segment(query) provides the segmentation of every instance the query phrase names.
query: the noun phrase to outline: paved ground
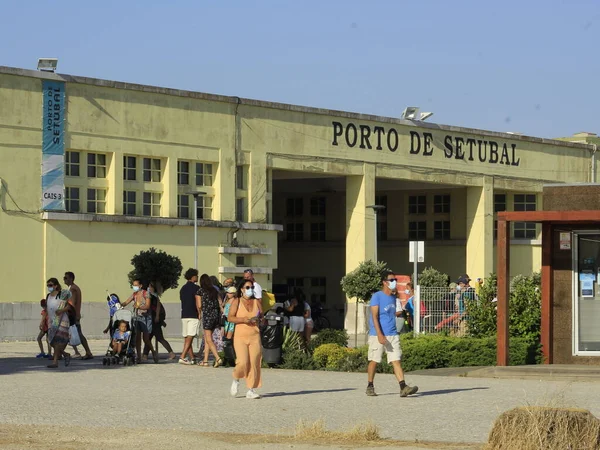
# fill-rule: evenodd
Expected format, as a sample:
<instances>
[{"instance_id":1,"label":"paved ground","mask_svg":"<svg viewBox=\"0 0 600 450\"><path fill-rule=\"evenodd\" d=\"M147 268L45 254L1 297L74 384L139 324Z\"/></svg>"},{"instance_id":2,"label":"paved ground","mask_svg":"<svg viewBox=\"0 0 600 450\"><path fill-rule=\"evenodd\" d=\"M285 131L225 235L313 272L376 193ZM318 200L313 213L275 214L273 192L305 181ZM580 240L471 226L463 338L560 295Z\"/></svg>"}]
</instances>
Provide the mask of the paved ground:
<instances>
[{"instance_id":1,"label":"paved ground","mask_svg":"<svg viewBox=\"0 0 600 450\"><path fill-rule=\"evenodd\" d=\"M100 357L90 361L74 361L68 369L46 370L47 362L30 357L38 350L35 342L0 344L0 448L13 448L5 441L20 428L6 426L27 424L54 425L58 422L85 427L125 426L140 430L155 427L165 434L185 435L187 429L194 432L267 434L279 435L291 432L298 421L323 419L329 429L342 430L370 420L379 426L383 437L410 442L421 441L484 443L493 422L499 413L516 406L555 403L588 409L600 417L600 390L597 383L472 378L440 376L408 375L407 381L420 387L419 395L409 398L399 398L397 384L391 375L378 375L375 383L379 397L365 397L366 378L364 374L347 373L264 370L262 400L231 399L228 392L231 380L230 368L189 367L163 361L130 368L102 366ZM92 341L92 349L100 356L105 350L106 341ZM68 406L56 417L52 404ZM174 349L181 349L181 342L173 341ZM97 448L80 442L79 447ZM115 423L115 418L122 418L121 424ZM272 448L266 444L255 448ZM205 434L204 439L216 439ZM104 448L113 448L105 442Z\"/></svg>"}]
</instances>

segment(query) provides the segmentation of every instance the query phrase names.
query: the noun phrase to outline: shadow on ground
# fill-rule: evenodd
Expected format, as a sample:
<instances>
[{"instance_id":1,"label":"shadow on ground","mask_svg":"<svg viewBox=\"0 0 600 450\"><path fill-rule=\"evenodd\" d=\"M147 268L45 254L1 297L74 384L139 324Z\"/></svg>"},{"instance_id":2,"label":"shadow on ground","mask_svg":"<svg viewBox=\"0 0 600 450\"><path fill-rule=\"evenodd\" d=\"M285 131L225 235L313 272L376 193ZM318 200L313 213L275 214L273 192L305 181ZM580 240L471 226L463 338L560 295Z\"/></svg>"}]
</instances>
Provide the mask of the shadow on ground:
<instances>
[{"instance_id":1,"label":"shadow on ground","mask_svg":"<svg viewBox=\"0 0 600 450\"><path fill-rule=\"evenodd\" d=\"M50 372L65 371L74 372L98 369L112 370L127 369L120 365L117 366L103 367L102 362L103 356L96 356L90 360L81 360L72 358L69 366L65 368L64 360L59 361L59 367L53 369L46 367L53 362L44 358L37 359L33 357L29 358L25 357L4 357L0 359L0 376L22 373L33 372ZM167 364L167 361L161 361L161 363Z\"/></svg>"},{"instance_id":2,"label":"shadow on ground","mask_svg":"<svg viewBox=\"0 0 600 450\"><path fill-rule=\"evenodd\" d=\"M270 397L294 396L303 395L317 394L324 393L330 393L352 391L357 390L354 388L342 388L340 389L334 389L312 390L307 390L292 392L282 392L266 393L261 396L265 398Z\"/></svg>"}]
</instances>

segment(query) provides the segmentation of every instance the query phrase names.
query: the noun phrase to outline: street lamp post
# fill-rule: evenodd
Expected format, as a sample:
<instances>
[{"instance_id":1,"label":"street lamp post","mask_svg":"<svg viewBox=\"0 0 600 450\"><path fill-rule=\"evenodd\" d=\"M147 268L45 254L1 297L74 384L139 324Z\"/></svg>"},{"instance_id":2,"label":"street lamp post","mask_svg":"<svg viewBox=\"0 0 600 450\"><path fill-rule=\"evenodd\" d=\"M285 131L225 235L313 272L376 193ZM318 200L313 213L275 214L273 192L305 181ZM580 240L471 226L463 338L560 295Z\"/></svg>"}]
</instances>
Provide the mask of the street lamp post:
<instances>
[{"instance_id":1,"label":"street lamp post","mask_svg":"<svg viewBox=\"0 0 600 450\"><path fill-rule=\"evenodd\" d=\"M383 205L370 205L366 207L372 209L374 213L375 227L374 253L374 257L373 259L376 264L377 262L377 257L378 259L377 252L378 239L377 232L377 217L378 211L383 211L386 207Z\"/></svg>"},{"instance_id":2,"label":"street lamp post","mask_svg":"<svg viewBox=\"0 0 600 450\"><path fill-rule=\"evenodd\" d=\"M206 192L200 191L187 192L194 197L194 267L197 271L198 267L198 254L197 243L198 245L197 238L197 223L198 217L197 213L198 205L198 197L206 194Z\"/></svg>"}]
</instances>

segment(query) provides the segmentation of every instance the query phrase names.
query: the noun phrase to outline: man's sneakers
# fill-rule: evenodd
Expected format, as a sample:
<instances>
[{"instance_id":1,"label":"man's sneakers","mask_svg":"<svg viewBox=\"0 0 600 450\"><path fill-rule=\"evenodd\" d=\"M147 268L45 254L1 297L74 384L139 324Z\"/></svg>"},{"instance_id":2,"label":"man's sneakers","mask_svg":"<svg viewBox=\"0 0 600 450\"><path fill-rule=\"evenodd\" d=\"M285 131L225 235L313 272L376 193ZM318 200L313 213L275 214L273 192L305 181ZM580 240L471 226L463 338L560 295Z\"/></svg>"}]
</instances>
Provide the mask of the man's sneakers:
<instances>
[{"instance_id":1,"label":"man's sneakers","mask_svg":"<svg viewBox=\"0 0 600 450\"><path fill-rule=\"evenodd\" d=\"M230 390L230 393L232 397L236 397L238 393L239 389L239 380L233 380Z\"/></svg>"},{"instance_id":2,"label":"man's sneakers","mask_svg":"<svg viewBox=\"0 0 600 450\"><path fill-rule=\"evenodd\" d=\"M43 352L39 353L37 356L36 354L36 358L45 358L49 355L47 355Z\"/></svg>"},{"instance_id":3,"label":"man's sneakers","mask_svg":"<svg viewBox=\"0 0 600 450\"><path fill-rule=\"evenodd\" d=\"M249 389L246 395L246 398L249 399L257 399L261 398L259 394L254 391L254 389Z\"/></svg>"},{"instance_id":4,"label":"man's sneakers","mask_svg":"<svg viewBox=\"0 0 600 450\"><path fill-rule=\"evenodd\" d=\"M418 387L416 386L411 386L405 385L405 386L400 392L400 396L402 397L406 397L410 395L416 394L418 391ZM375 391L374 386L367 386L366 393L367 396L377 396L376 392Z\"/></svg>"},{"instance_id":5,"label":"man's sneakers","mask_svg":"<svg viewBox=\"0 0 600 450\"><path fill-rule=\"evenodd\" d=\"M405 386L402 390L401 388L400 395L402 397L406 397L410 395L412 395L418 392L418 387L416 386L411 386L405 385Z\"/></svg>"}]
</instances>

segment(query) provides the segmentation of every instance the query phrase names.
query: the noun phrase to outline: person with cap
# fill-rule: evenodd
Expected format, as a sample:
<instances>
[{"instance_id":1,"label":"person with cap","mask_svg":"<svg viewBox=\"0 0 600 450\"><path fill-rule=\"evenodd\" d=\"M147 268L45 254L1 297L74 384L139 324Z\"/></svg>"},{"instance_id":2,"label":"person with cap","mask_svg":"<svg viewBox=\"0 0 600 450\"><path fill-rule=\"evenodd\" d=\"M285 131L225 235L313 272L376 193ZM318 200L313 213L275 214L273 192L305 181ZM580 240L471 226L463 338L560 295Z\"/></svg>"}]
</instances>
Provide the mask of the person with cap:
<instances>
[{"instance_id":1,"label":"person with cap","mask_svg":"<svg viewBox=\"0 0 600 450\"><path fill-rule=\"evenodd\" d=\"M262 288L259 283L255 280L253 272L253 270L249 268L244 271L244 280L246 280L251 281L254 285L254 298L259 301L258 302L261 306L262 304Z\"/></svg>"},{"instance_id":2,"label":"person with cap","mask_svg":"<svg viewBox=\"0 0 600 450\"><path fill-rule=\"evenodd\" d=\"M468 303L477 299L477 297L474 289L469 284L471 280L469 276L465 274L458 278L457 283L457 297L459 321L458 324L458 335L463 336L466 334L467 330L466 320Z\"/></svg>"}]
</instances>

